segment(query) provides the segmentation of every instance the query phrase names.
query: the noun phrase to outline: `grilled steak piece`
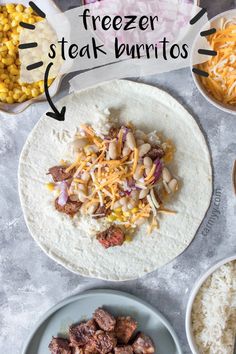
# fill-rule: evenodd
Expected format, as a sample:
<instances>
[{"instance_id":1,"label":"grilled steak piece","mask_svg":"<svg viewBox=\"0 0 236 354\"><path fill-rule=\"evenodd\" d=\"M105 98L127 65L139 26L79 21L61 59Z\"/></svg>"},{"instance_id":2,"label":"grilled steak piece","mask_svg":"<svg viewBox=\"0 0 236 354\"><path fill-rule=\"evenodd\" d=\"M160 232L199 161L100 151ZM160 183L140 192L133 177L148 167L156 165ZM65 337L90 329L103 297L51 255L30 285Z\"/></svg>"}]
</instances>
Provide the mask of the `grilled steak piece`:
<instances>
[{"instance_id":1,"label":"grilled steak piece","mask_svg":"<svg viewBox=\"0 0 236 354\"><path fill-rule=\"evenodd\" d=\"M50 174L55 182L60 182L68 179L72 177L75 172L75 169L70 170L72 171L66 172L67 167L57 166L55 166L50 168L47 174Z\"/></svg>"},{"instance_id":2,"label":"grilled steak piece","mask_svg":"<svg viewBox=\"0 0 236 354\"><path fill-rule=\"evenodd\" d=\"M96 332L97 328L94 320L90 320L87 322L76 325L72 325L69 329L69 337L72 345L76 347L77 346L79 347L84 346L91 340L92 340L94 335Z\"/></svg>"},{"instance_id":3,"label":"grilled steak piece","mask_svg":"<svg viewBox=\"0 0 236 354\"><path fill-rule=\"evenodd\" d=\"M151 354L155 352L155 348L153 343L150 337L141 332L141 333L138 334L132 346L135 354Z\"/></svg>"},{"instance_id":4,"label":"grilled steak piece","mask_svg":"<svg viewBox=\"0 0 236 354\"><path fill-rule=\"evenodd\" d=\"M98 331L97 331L94 337L94 341L95 347L98 352L102 354L106 354L112 352L115 347L117 343L117 339L115 337L114 333L110 332L105 332L101 330L100 330Z\"/></svg>"},{"instance_id":5,"label":"grilled steak piece","mask_svg":"<svg viewBox=\"0 0 236 354\"><path fill-rule=\"evenodd\" d=\"M123 344L127 344L133 335L135 331L137 328L137 323L129 316L127 317L117 317L116 319L115 334L119 343Z\"/></svg>"},{"instance_id":6,"label":"grilled steak piece","mask_svg":"<svg viewBox=\"0 0 236 354\"><path fill-rule=\"evenodd\" d=\"M58 205L58 197L55 201L55 207L58 211L66 214L72 217L78 212L82 205L83 204L79 201L73 201L69 198L68 197L67 203L63 206L62 207L59 203Z\"/></svg>"},{"instance_id":7,"label":"grilled steak piece","mask_svg":"<svg viewBox=\"0 0 236 354\"><path fill-rule=\"evenodd\" d=\"M109 131L108 137L111 139L113 139L117 138L119 132L119 128L113 127L111 127Z\"/></svg>"},{"instance_id":8,"label":"grilled steak piece","mask_svg":"<svg viewBox=\"0 0 236 354\"><path fill-rule=\"evenodd\" d=\"M98 325L102 330L110 332L110 331L114 331L115 326L116 322L115 318L108 312L105 310L101 308L98 308L94 313L93 317L96 322Z\"/></svg>"},{"instance_id":9,"label":"grilled steak piece","mask_svg":"<svg viewBox=\"0 0 236 354\"><path fill-rule=\"evenodd\" d=\"M97 219L105 217L110 214L111 210L106 208L105 206L99 206L95 212L92 216L94 219Z\"/></svg>"},{"instance_id":10,"label":"grilled steak piece","mask_svg":"<svg viewBox=\"0 0 236 354\"><path fill-rule=\"evenodd\" d=\"M112 225L106 230L97 234L96 237L99 242L103 245L103 247L107 249L107 248L117 246L121 246L123 243L125 239L125 236L123 231L119 227Z\"/></svg>"},{"instance_id":11,"label":"grilled steak piece","mask_svg":"<svg viewBox=\"0 0 236 354\"><path fill-rule=\"evenodd\" d=\"M150 157L153 161L157 159L162 159L160 158L164 157L165 153L163 149L158 145L154 145L150 150L144 157Z\"/></svg>"},{"instance_id":12,"label":"grilled steak piece","mask_svg":"<svg viewBox=\"0 0 236 354\"><path fill-rule=\"evenodd\" d=\"M133 354L133 349L131 345L129 345L125 346L115 347L114 352L116 354Z\"/></svg>"},{"instance_id":13,"label":"grilled steak piece","mask_svg":"<svg viewBox=\"0 0 236 354\"><path fill-rule=\"evenodd\" d=\"M80 347L77 347L71 346L72 354L85 354L84 349Z\"/></svg>"},{"instance_id":14,"label":"grilled steak piece","mask_svg":"<svg viewBox=\"0 0 236 354\"><path fill-rule=\"evenodd\" d=\"M61 338L53 337L48 347L51 353L52 354L72 354L72 353L71 349L69 345L69 341L65 339Z\"/></svg>"}]
</instances>

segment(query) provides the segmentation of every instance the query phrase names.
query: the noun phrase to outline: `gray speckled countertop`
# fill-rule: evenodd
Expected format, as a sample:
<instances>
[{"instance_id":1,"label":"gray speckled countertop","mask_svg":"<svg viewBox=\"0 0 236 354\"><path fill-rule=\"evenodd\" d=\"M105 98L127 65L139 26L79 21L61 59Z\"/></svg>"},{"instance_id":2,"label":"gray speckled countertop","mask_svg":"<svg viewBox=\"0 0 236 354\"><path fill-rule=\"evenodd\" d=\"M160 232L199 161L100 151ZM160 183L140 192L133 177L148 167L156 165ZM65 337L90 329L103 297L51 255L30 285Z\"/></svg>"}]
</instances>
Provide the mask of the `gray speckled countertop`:
<instances>
[{"instance_id":1,"label":"gray speckled countertop","mask_svg":"<svg viewBox=\"0 0 236 354\"><path fill-rule=\"evenodd\" d=\"M17 169L20 152L29 133L41 115L47 108L47 103L41 103L30 107L23 113L17 116L0 115L0 265L0 352L6 354L21 353L22 344L32 327L44 312L57 302L70 295L78 293L86 289L103 287L122 290L132 293L146 300L162 312L170 321L174 327L180 339L185 354L190 353L185 334L184 319L189 292L198 276L211 265L227 255L236 254L236 199L233 193L231 181L231 174L233 162L236 157L236 117L223 113L207 103L197 90L193 82L189 68L153 77L140 78L139 81L155 85L168 91L188 109L200 124L207 138L212 155L214 170L214 194L211 207L193 242L187 250L173 262L145 277L136 281L117 283L107 282L84 278L71 273L47 257L35 243L29 233L25 224L20 205L17 188ZM211 17L225 10L236 7L236 0L204 0L201 5L207 7ZM73 5L78 5L78 0L57 0L59 6L64 10ZM58 98L66 94L68 87L66 78Z\"/></svg>"}]
</instances>

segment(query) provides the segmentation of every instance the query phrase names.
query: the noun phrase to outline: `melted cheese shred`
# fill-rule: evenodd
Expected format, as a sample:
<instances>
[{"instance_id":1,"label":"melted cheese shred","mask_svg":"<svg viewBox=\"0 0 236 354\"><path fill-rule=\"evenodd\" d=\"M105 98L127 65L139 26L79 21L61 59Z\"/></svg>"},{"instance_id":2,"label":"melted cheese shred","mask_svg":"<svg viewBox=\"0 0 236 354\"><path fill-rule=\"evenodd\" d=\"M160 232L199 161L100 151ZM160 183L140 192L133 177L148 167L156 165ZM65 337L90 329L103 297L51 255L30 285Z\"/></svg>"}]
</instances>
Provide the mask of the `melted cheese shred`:
<instances>
[{"instance_id":1,"label":"melted cheese shred","mask_svg":"<svg viewBox=\"0 0 236 354\"><path fill-rule=\"evenodd\" d=\"M229 20L222 20L220 29L208 38L209 43L212 49L217 52L217 55L212 57L206 62L197 66L202 70L208 73L209 77L201 77L201 80L204 86L211 95L217 100L228 105L236 105L236 18Z\"/></svg>"}]
</instances>

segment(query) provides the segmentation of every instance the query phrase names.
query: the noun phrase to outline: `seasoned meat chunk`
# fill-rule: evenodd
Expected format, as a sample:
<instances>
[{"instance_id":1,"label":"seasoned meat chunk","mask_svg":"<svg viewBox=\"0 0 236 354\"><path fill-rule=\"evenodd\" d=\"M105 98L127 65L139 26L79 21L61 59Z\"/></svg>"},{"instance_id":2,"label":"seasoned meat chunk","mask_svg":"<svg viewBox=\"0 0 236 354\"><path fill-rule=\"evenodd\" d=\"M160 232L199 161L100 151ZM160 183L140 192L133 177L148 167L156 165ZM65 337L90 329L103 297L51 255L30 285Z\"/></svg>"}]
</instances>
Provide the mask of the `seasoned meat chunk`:
<instances>
[{"instance_id":1,"label":"seasoned meat chunk","mask_svg":"<svg viewBox=\"0 0 236 354\"><path fill-rule=\"evenodd\" d=\"M79 347L84 346L91 340L96 332L97 328L94 320L90 320L87 322L76 325L72 325L69 329L69 337L72 345L76 347L77 346Z\"/></svg>"},{"instance_id":2,"label":"seasoned meat chunk","mask_svg":"<svg viewBox=\"0 0 236 354\"><path fill-rule=\"evenodd\" d=\"M115 139L118 135L119 131L119 129L115 127L111 127L109 131L109 135L107 136L111 139Z\"/></svg>"},{"instance_id":3,"label":"seasoned meat chunk","mask_svg":"<svg viewBox=\"0 0 236 354\"><path fill-rule=\"evenodd\" d=\"M150 157L153 161L157 159L162 159L160 158L164 157L165 153L163 149L158 145L154 145L156 146L152 146L152 147L149 151L144 157Z\"/></svg>"},{"instance_id":4,"label":"seasoned meat chunk","mask_svg":"<svg viewBox=\"0 0 236 354\"><path fill-rule=\"evenodd\" d=\"M69 341L65 339L61 338L53 337L49 345L49 349L51 353L52 354L72 354L72 353L71 349L69 345Z\"/></svg>"},{"instance_id":5,"label":"seasoned meat chunk","mask_svg":"<svg viewBox=\"0 0 236 354\"><path fill-rule=\"evenodd\" d=\"M96 322L101 329L105 331L114 331L115 326L116 322L115 318L108 312L105 310L101 308L98 308L94 313L93 317Z\"/></svg>"},{"instance_id":6,"label":"seasoned meat chunk","mask_svg":"<svg viewBox=\"0 0 236 354\"><path fill-rule=\"evenodd\" d=\"M70 170L72 171L66 172L67 167L58 166L54 166L49 169L48 174L50 174L55 182L60 182L71 178L75 172L75 169Z\"/></svg>"},{"instance_id":7,"label":"seasoned meat chunk","mask_svg":"<svg viewBox=\"0 0 236 354\"><path fill-rule=\"evenodd\" d=\"M82 204L80 201L73 201L69 198L68 197L67 203L63 206L61 206L58 202L58 197L55 201L55 207L58 211L66 214L73 217L80 209Z\"/></svg>"},{"instance_id":8,"label":"seasoned meat chunk","mask_svg":"<svg viewBox=\"0 0 236 354\"><path fill-rule=\"evenodd\" d=\"M115 347L114 353L117 354L133 354L133 349L131 345L126 345L128 346L123 346Z\"/></svg>"},{"instance_id":9,"label":"seasoned meat chunk","mask_svg":"<svg viewBox=\"0 0 236 354\"><path fill-rule=\"evenodd\" d=\"M104 354L112 352L115 347L117 343L117 339L115 337L114 333L110 332L105 332L101 330L100 330L98 331L97 331L94 337L95 343L95 347L98 352L102 354Z\"/></svg>"},{"instance_id":10,"label":"seasoned meat chunk","mask_svg":"<svg viewBox=\"0 0 236 354\"><path fill-rule=\"evenodd\" d=\"M105 206L102 206L98 207L98 208L92 216L95 219L97 219L105 217L110 214L111 210L106 208Z\"/></svg>"},{"instance_id":11,"label":"seasoned meat chunk","mask_svg":"<svg viewBox=\"0 0 236 354\"><path fill-rule=\"evenodd\" d=\"M135 331L137 328L137 323L129 316L127 317L117 317L116 321L115 332L116 338L117 336L118 343L125 344L127 344L133 335Z\"/></svg>"},{"instance_id":12,"label":"seasoned meat chunk","mask_svg":"<svg viewBox=\"0 0 236 354\"><path fill-rule=\"evenodd\" d=\"M155 348L151 338L143 333L139 333L136 338L132 346L135 354L151 354L155 352Z\"/></svg>"},{"instance_id":13,"label":"seasoned meat chunk","mask_svg":"<svg viewBox=\"0 0 236 354\"><path fill-rule=\"evenodd\" d=\"M125 236L123 231L119 227L112 225L106 230L102 232L98 233L96 237L98 241L102 244L104 248L107 248L117 246L121 246L123 243L125 239Z\"/></svg>"},{"instance_id":14,"label":"seasoned meat chunk","mask_svg":"<svg viewBox=\"0 0 236 354\"><path fill-rule=\"evenodd\" d=\"M80 347L77 347L71 346L72 354L85 354L84 349Z\"/></svg>"}]
</instances>

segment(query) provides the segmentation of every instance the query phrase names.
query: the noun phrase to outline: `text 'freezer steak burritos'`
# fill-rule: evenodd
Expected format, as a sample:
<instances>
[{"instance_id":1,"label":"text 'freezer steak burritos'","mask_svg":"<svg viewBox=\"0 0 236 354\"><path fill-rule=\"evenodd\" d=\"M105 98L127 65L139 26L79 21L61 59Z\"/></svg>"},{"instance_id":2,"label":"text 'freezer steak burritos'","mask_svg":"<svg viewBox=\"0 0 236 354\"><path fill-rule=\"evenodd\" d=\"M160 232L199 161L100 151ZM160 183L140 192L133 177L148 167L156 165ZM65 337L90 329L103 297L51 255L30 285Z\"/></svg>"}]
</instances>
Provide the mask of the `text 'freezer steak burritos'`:
<instances>
[{"instance_id":1,"label":"text 'freezer steak burritos'","mask_svg":"<svg viewBox=\"0 0 236 354\"><path fill-rule=\"evenodd\" d=\"M175 214L174 210L165 209L165 201L170 198L178 189L178 181L172 175L166 165L170 164L174 157L175 148L170 140L166 140L155 132L146 134L130 123L123 125L110 123L114 121L107 110L100 122L100 126L86 124L82 124L74 138L72 146L76 161L72 162L63 160L56 166L49 168L49 173L54 181L46 186L58 196L55 200L55 210L73 217L77 214L81 216L88 215L95 220L103 219L102 230L95 235L103 247L107 248L115 246L120 246L126 241L132 241L136 228L148 221L148 229L146 233L150 234L155 228L159 228L158 214Z\"/></svg>"}]
</instances>

